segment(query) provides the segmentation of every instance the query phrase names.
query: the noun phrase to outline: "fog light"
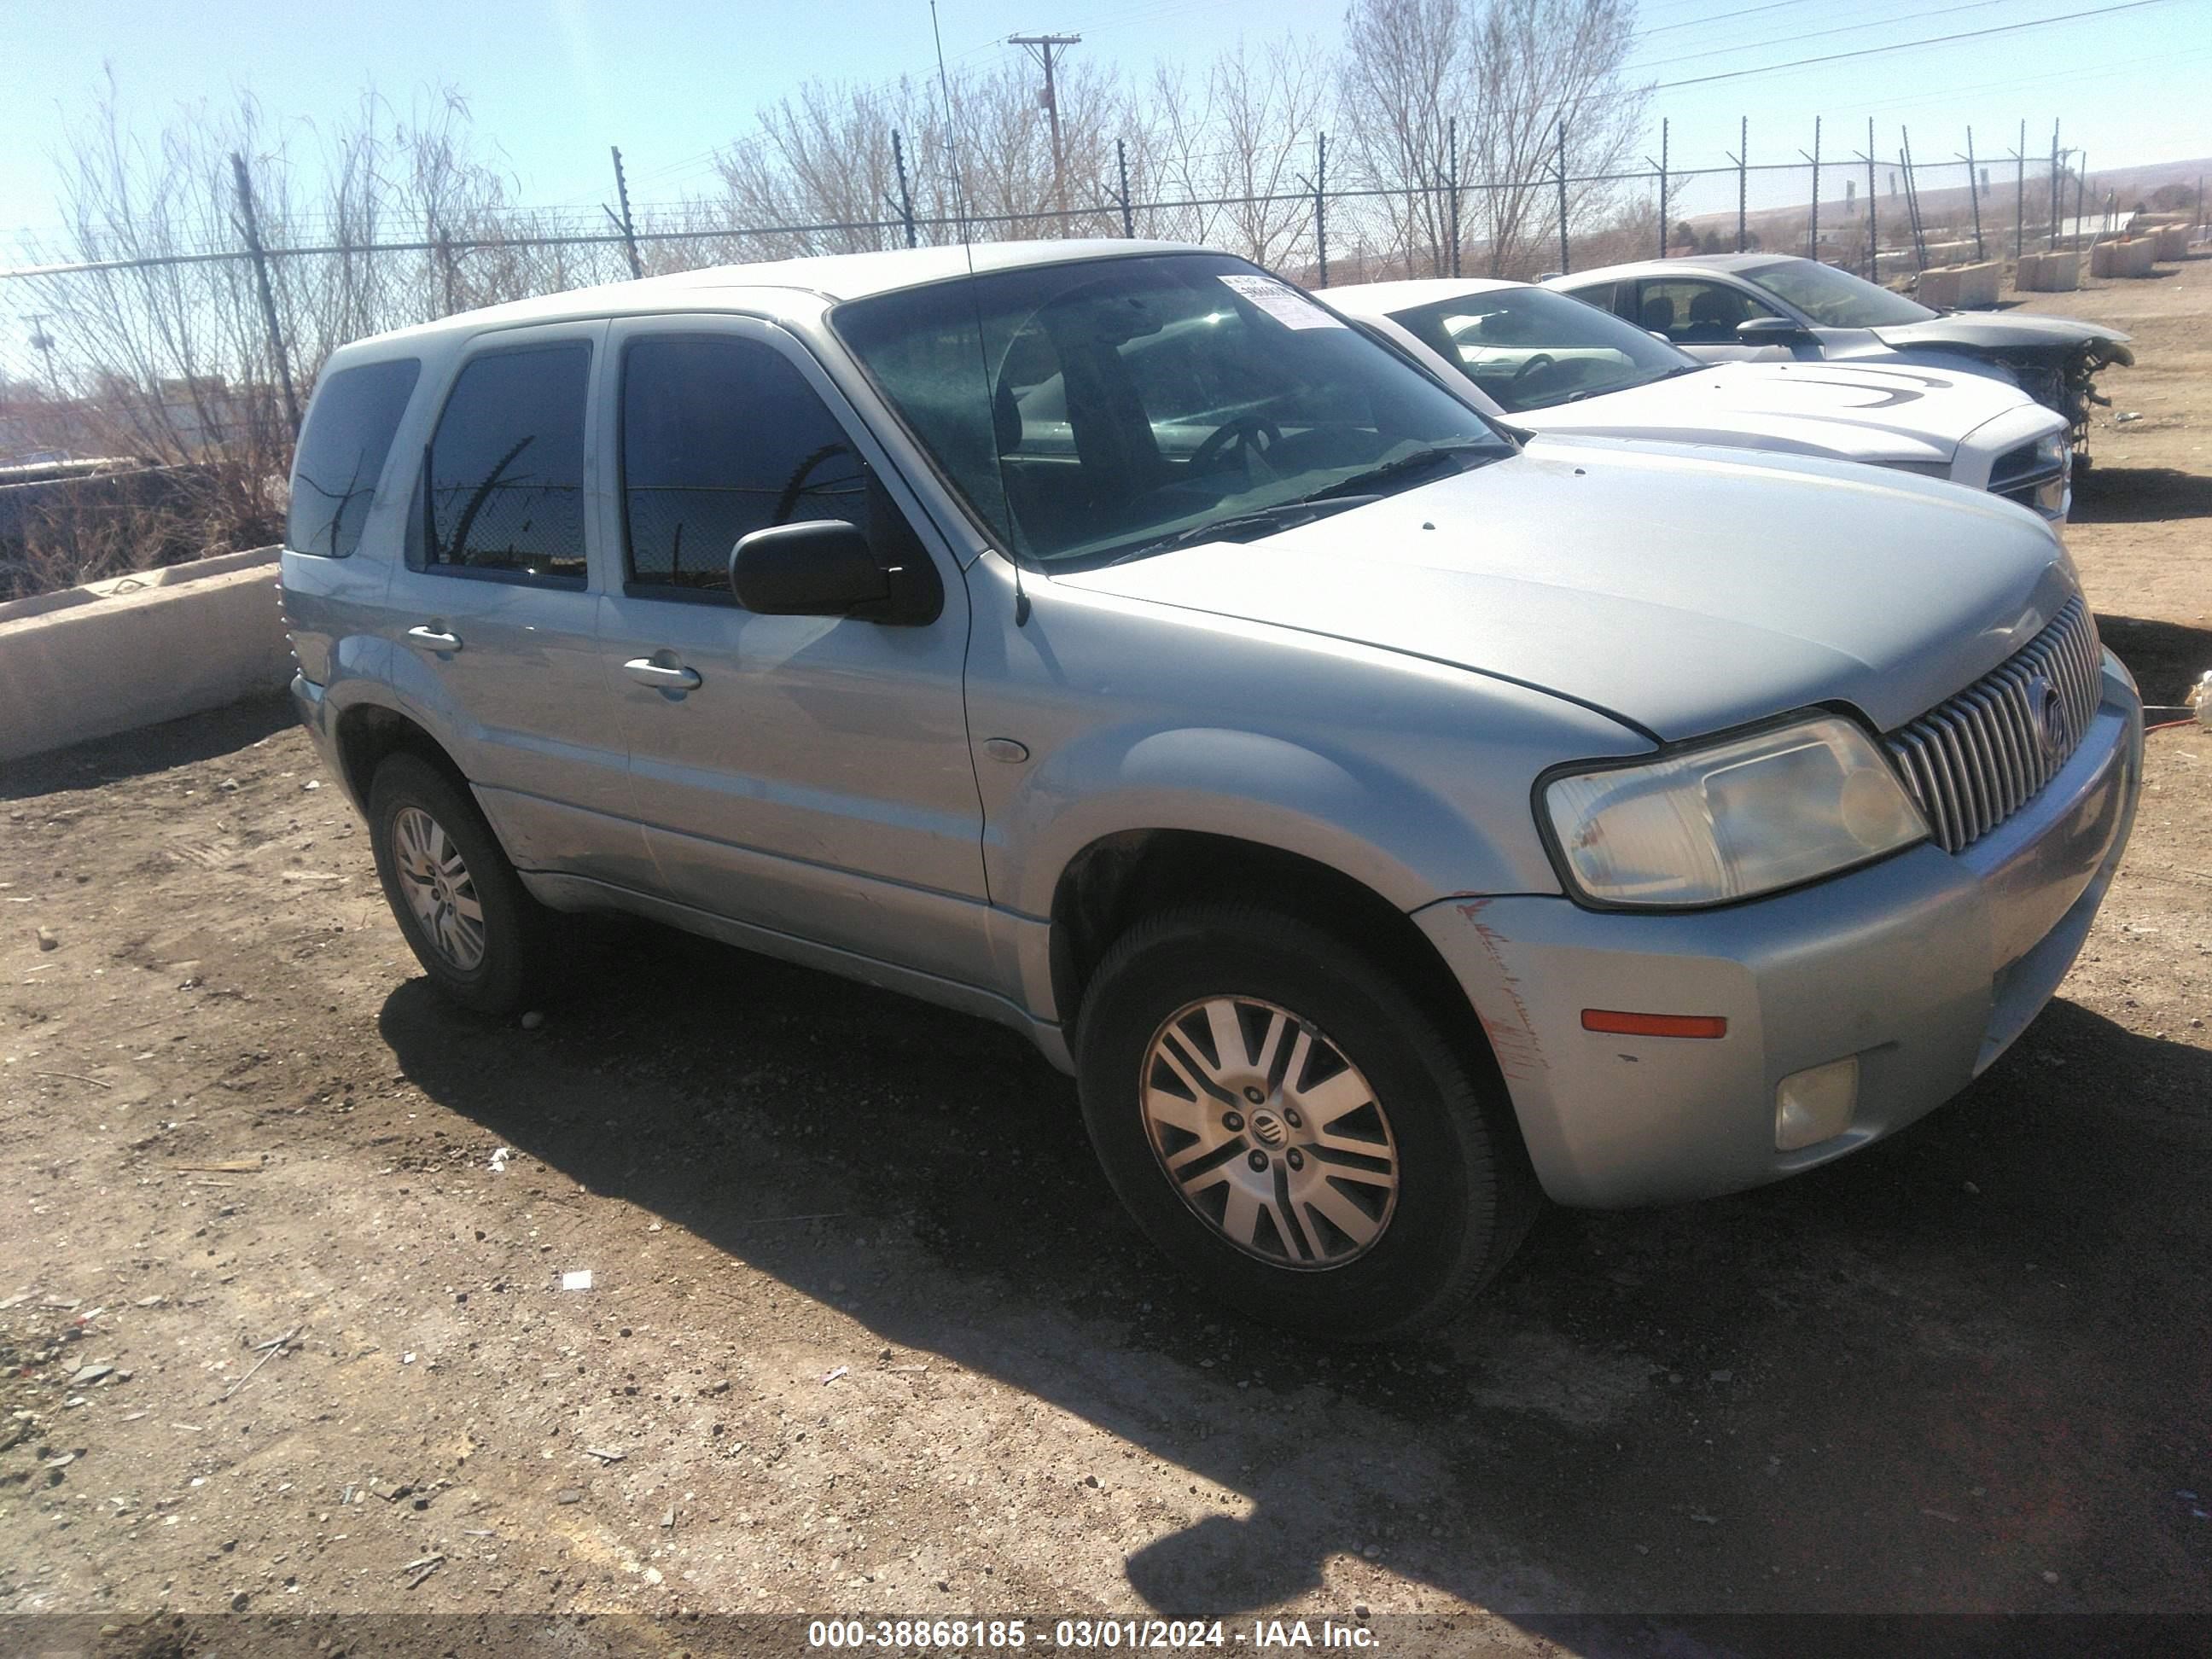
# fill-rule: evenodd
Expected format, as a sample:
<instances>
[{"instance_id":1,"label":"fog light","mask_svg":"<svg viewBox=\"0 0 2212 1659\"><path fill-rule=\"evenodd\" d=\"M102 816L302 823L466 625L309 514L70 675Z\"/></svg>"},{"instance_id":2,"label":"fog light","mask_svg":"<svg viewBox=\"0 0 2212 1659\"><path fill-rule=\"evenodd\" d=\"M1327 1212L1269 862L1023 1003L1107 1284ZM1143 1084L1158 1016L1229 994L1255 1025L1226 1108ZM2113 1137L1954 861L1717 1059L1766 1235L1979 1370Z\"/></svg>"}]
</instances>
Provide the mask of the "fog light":
<instances>
[{"instance_id":1,"label":"fog light","mask_svg":"<svg viewBox=\"0 0 2212 1659\"><path fill-rule=\"evenodd\" d=\"M1859 1066L1856 1054L1791 1074L1778 1084L1776 1092L1775 1142L1778 1151L1794 1151L1831 1139L1849 1127L1856 1104Z\"/></svg>"}]
</instances>

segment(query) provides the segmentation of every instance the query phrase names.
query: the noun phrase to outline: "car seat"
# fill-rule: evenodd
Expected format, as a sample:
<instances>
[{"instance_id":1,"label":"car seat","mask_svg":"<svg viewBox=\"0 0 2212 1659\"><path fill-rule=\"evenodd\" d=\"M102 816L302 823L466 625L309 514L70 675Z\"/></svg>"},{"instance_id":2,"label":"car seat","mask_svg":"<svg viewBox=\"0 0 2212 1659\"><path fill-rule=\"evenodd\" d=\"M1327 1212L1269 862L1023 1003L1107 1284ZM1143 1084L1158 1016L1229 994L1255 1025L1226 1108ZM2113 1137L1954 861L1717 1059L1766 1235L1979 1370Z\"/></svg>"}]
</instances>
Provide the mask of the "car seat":
<instances>
[{"instance_id":1,"label":"car seat","mask_svg":"<svg viewBox=\"0 0 2212 1659\"><path fill-rule=\"evenodd\" d=\"M1641 325L1648 332L1664 334L1670 333L1674 326L1675 310L1673 300L1669 296L1657 295L1644 299L1640 311Z\"/></svg>"}]
</instances>

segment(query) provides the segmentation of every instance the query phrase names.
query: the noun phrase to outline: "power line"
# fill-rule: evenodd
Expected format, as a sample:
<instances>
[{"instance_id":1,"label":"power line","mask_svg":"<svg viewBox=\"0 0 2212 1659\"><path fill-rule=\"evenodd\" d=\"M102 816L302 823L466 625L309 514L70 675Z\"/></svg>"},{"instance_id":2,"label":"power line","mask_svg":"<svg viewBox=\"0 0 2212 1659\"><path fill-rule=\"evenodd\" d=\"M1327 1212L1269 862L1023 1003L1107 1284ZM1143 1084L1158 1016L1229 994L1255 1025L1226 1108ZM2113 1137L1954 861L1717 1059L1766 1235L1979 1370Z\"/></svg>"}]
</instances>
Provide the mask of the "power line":
<instances>
[{"instance_id":1,"label":"power line","mask_svg":"<svg viewBox=\"0 0 2212 1659\"><path fill-rule=\"evenodd\" d=\"M1633 72L1713 57L1828 38L1843 33L1893 26L1901 22L1920 21L1996 5L2018 3L2020 0L1966 0L1963 3L1932 10L1914 10L1828 29L1779 39L1742 42L1731 46L1712 47L1667 58L1629 63L1623 72Z\"/></svg>"},{"instance_id":2,"label":"power line","mask_svg":"<svg viewBox=\"0 0 2212 1659\"><path fill-rule=\"evenodd\" d=\"M1818 64L2019 32L2041 27L2131 11L2151 6L2170 3L2172 0L2127 0L2123 3L2021 22L1911 41L1902 42L1822 55L1767 66L1728 71L1656 84L1650 90L1661 91L1785 71Z\"/></svg>"}]
</instances>

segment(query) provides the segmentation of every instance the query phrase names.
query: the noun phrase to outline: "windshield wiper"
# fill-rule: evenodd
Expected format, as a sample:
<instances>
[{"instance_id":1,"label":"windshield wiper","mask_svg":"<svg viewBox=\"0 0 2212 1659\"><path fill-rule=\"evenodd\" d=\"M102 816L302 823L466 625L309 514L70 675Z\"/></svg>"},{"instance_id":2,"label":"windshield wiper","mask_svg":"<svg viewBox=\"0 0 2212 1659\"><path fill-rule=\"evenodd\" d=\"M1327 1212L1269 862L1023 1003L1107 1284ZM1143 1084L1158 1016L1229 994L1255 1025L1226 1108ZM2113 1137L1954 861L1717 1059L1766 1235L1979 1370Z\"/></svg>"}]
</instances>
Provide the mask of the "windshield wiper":
<instances>
[{"instance_id":1,"label":"windshield wiper","mask_svg":"<svg viewBox=\"0 0 2212 1659\"><path fill-rule=\"evenodd\" d=\"M1431 470L1441 463L1473 452L1490 451L1493 459L1512 452L1488 439L1456 441L1425 447L1352 476L1299 499L1307 504L1340 498L1378 494L1378 487L1414 473Z\"/></svg>"},{"instance_id":2,"label":"windshield wiper","mask_svg":"<svg viewBox=\"0 0 2212 1659\"><path fill-rule=\"evenodd\" d=\"M1109 567L1188 546L1216 541L1231 540L1282 531L1328 514L1364 504L1372 495L1364 494L1356 496L1303 497L1194 526L1139 546L1108 561Z\"/></svg>"}]
</instances>

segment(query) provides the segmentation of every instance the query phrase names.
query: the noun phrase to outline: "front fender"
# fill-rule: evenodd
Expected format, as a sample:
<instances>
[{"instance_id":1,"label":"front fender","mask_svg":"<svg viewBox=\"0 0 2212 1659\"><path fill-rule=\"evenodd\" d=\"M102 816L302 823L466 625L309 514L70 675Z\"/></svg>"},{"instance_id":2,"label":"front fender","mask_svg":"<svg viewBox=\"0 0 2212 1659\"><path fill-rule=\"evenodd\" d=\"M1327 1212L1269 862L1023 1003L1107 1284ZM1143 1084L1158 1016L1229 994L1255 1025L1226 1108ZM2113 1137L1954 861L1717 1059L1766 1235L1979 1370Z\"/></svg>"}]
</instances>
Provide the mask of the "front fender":
<instances>
[{"instance_id":1,"label":"front fender","mask_svg":"<svg viewBox=\"0 0 2212 1659\"><path fill-rule=\"evenodd\" d=\"M1085 849L1107 836L1134 830L1188 830L1253 842L1327 864L1407 912L1449 891L1511 889L1515 862L1482 840L1449 804L1415 781L1364 755L1328 753L1275 735L1220 726L1116 727L1094 731L1053 756L1027 775L986 833L994 901L1036 920L1048 917L1060 877Z\"/></svg>"}]
</instances>

